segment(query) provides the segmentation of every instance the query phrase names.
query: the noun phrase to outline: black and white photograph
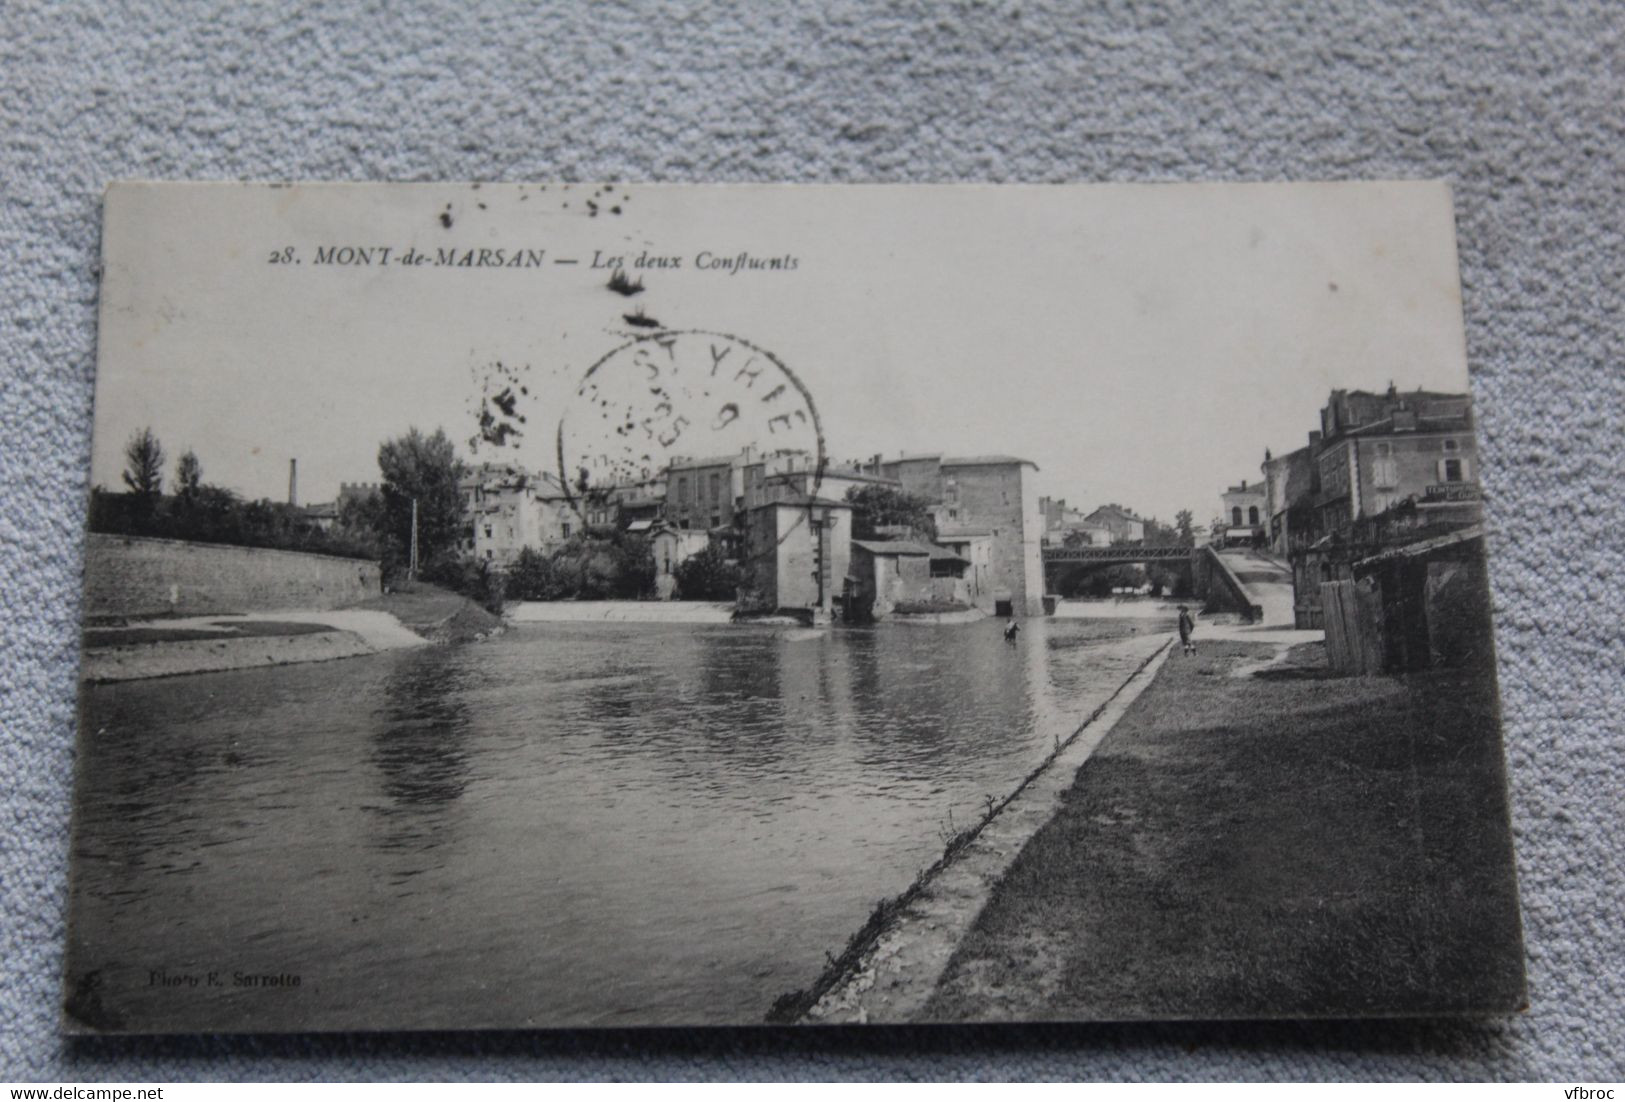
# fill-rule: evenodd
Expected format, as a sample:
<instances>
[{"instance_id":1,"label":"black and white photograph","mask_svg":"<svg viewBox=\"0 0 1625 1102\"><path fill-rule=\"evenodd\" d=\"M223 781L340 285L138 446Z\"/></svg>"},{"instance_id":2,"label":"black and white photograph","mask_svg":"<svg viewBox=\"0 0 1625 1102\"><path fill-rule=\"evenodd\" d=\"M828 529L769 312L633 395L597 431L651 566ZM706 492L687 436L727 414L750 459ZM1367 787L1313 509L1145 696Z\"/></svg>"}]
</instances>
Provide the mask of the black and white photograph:
<instances>
[{"instance_id":1,"label":"black and white photograph","mask_svg":"<svg viewBox=\"0 0 1625 1102\"><path fill-rule=\"evenodd\" d=\"M1407 182L1053 185L827 185L116 183L105 194L63 1009L64 1029L81 1034L1511 1016L1527 1004L1477 446L1450 186Z\"/></svg>"}]
</instances>

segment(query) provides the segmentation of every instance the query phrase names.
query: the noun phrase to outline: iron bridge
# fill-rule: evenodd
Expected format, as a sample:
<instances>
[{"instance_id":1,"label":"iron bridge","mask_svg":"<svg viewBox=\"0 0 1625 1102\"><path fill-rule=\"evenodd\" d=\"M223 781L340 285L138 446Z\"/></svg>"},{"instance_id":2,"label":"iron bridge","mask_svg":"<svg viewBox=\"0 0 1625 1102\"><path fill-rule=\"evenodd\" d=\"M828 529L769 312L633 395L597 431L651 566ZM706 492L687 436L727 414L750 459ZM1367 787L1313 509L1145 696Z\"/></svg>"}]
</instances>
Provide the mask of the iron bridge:
<instances>
[{"instance_id":1,"label":"iron bridge","mask_svg":"<svg viewBox=\"0 0 1625 1102\"><path fill-rule=\"evenodd\" d=\"M1189 561L1196 555L1198 549L1182 546L1148 546L1119 544L1105 547L1095 546L1047 548L1041 549L1042 560L1045 566L1063 564L1116 564L1158 562Z\"/></svg>"}]
</instances>

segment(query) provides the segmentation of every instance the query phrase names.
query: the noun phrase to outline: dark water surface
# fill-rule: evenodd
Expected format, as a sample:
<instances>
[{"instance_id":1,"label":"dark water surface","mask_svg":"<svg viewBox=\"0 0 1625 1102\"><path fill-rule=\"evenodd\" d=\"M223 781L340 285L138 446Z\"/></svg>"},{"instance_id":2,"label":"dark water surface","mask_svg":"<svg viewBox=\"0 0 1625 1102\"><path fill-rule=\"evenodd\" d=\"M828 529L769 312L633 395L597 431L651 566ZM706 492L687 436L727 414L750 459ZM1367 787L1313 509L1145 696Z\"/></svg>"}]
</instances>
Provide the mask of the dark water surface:
<instances>
[{"instance_id":1,"label":"dark water surface","mask_svg":"<svg viewBox=\"0 0 1625 1102\"><path fill-rule=\"evenodd\" d=\"M779 993L807 985L881 897L897 893L940 854L945 833L975 821L987 795L1004 796L1160 643L1166 623L1032 620L1016 645L1004 643L998 623L827 630L596 624L525 625L483 644L410 650L341 661L85 687L70 942L70 1003L86 1025L139 1030L446 1028L758 1022ZM259 975L298 977L298 985L241 985Z\"/></svg>"}]
</instances>

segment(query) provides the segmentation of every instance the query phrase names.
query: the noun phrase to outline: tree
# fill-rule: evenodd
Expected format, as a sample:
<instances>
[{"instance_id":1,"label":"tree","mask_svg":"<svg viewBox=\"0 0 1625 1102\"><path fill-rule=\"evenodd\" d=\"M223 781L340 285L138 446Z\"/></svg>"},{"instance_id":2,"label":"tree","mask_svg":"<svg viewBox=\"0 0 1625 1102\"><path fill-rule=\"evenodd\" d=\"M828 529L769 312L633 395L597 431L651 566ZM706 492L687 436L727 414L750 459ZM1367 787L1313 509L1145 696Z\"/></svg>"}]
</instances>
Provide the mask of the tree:
<instances>
[{"instance_id":1,"label":"tree","mask_svg":"<svg viewBox=\"0 0 1625 1102\"><path fill-rule=\"evenodd\" d=\"M552 555L551 566L558 595L588 599L635 598L644 596L654 589L655 563L648 541L638 536L619 531L613 533L597 532L576 533Z\"/></svg>"},{"instance_id":2,"label":"tree","mask_svg":"<svg viewBox=\"0 0 1625 1102\"><path fill-rule=\"evenodd\" d=\"M506 576L506 593L509 598L530 601L551 600L561 596L560 587L551 560L534 548L528 547L522 549Z\"/></svg>"},{"instance_id":3,"label":"tree","mask_svg":"<svg viewBox=\"0 0 1625 1102\"><path fill-rule=\"evenodd\" d=\"M875 539L879 528L885 526L907 526L914 537L933 543L938 535L930 504L925 498L878 484L849 489L846 499L853 507L853 537L859 539Z\"/></svg>"},{"instance_id":4,"label":"tree","mask_svg":"<svg viewBox=\"0 0 1625 1102\"><path fill-rule=\"evenodd\" d=\"M201 465L195 453L189 449L182 454L177 462L176 475L177 496L185 502L189 503L195 499L201 487Z\"/></svg>"},{"instance_id":5,"label":"tree","mask_svg":"<svg viewBox=\"0 0 1625 1102\"><path fill-rule=\"evenodd\" d=\"M1181 546L1190 547L1195 547L1194 520L1192 510L1182 509L1175 513L1175 525L1178 541Z\"/></svg>"},{"instance_id":6,"label":"tree","mask_svg":"<svg viewBox=\"0 0 1625 1102\"><path fill-rule=\"evenodd\" d=\"M394 561L408 562L413 526L413 501L417 506L417 532L420 563L456 550L463 526L463 502L458 483L467 471L442 428L427 436L414 426L404 435L384 442L379 448L378 461L382 479L383 506L379 535L390 548Z\"/></svg>"},{"instance_id":7,"label":"tree","mask_svg":"<svg viewBox=\"0 0 1625 1102\"><path fill-rule=\"evenodd\" d=\"M160 443L149 427L133 434L125 449L126 467L122 477L129 490L144 497L154 498L161 494L165 455Z\"/></svg>"},{"instance_id":8,"label":"tree","mask_svg":"<svg viewBox=\"0 0 1625 1102\"><path fill-rule=\"evenodd\" d=\"M676 566L673 572L680 598L687 600L730 601L736 599L740 576L737 565L726 559L716 547L707 547Z\"/></svg>"}]
</instances>

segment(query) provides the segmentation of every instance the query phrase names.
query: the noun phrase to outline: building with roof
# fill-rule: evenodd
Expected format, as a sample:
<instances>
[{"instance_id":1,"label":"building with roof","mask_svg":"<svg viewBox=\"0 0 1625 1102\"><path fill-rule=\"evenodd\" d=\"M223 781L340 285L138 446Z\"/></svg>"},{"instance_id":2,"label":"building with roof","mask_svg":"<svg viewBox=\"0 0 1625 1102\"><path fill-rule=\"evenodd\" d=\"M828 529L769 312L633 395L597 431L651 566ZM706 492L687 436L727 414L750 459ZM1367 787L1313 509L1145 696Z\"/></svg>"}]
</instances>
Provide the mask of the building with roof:
<instances>
[{"instance_id":1,"label":"building with roof","mask_svg":"<svg viewBox=\"0 0 1625 1102\"><path fill-rule=\"evenodd\" d=\"M1111 544L1142 542L1145 537L1145 520L1136 515L1129 510L1114 504L1099 506L1085 517L1087 522L1105 528L1109 534Z\"/></svg>"},{"instance_id":2,"label":"building with roof","mask_svg":"<svg viewBox=\"0 0 1625 1102\"><path fill-rule=\"evenodd\" d=\"M811 623L826 623L845 611L852 546L852 509L847 503L817 497L807 502L768 502L744 511L743 544L739 554L741 581L736 611L742 616L791 615Z\"/></svg>"},{"instance_id":3,"label":"building with roof","mask_svg":"<svg viewBox=\"0 0 1625 1102\"><path fill-rule=\"evenodd\" d=\"M696 459L673 460L666 472L665 519L680 530L709 530L733 525L736 506L735 471L741 460L740 456L730 455Z\"/></svg>"},{"instance_id":4,"label":"building with roof","mask_svg":"<svg viewBox=\"0 0 1625 1102\"><path fill-rule=\"evenodd\" d=\"M910 539L852 541L851 574L854 582L848 590L846 612L850 620L883 620L897 611L945 611L972 606L967 574L971 566L970 560L943 546Z\"/></svg>"},{"instance_id":5,"label":"building with roof","mask_svg":"<svg viewBox=\"0 0 1625 1102\"><path fill-rule=\"evenodd\" d=\"M669 599L677 595L676 570L683 563L706 549L711 542L709 533L677 529L666 521L632 520L627 526L627 532L648 538L656 569L655 590L660 599Z\"/></svg>"},{"instance_id":6,"label":"building with roof","mask_svg":"<svg viewBox=\"0 0 1625 1102\"><path fill-rule=\"evenodd\" d=\"M1265 498L1264 519L1266 523L1265 542L1276 554L1289 555L1294 539L1306 538L1313 529L1314 461L1312 445L1308 445L1276 458L1266 449L1262 472Z\"/></svg>"},{"instance_id":7,"label":"building with roof","mask_svg":"<svg viewBox=\"0 0 1625 1102\"><path fill-rule=\"evenodd\" d=\"M1042 542L1045 546L1106 546L1112 542L1112 532L1108 526L1091 521L1082 509L1069 506L1065 499L1039 497L1039 508L1043 518L1044 527Z\"/></svg>"},{"instance_id":8,"label":"building with roof","mask_svg":"<svg viewBox=\"0 0 1625 1102\"><path fill-rule=\"evenodd\" d=\"M876 456L866 466L865 472L884 477L906 493L930 502L940 545L951 546L951 538L973 533L987 541L978 548L986 554L985 584L971 586L974 605L997 615L1041 615L1043 611L1043 573L1040 553L1044 530L1034 476L1039 468L1032 461L1008 455L954 457L932 454L904 456L888 461ZM974 580L976 563L972 561L971 573Z\"/></svg>"},{"instance_id":9,"label":"building with roof","mask_svg":"<svg viewBox=\"0 0 1625 1102\"><path fill-rule=\"evenodd\" d=\"M1323 627L1322 586L1353 579L1353 565L1385 550L1481 523L1482 514L1476 467L1476 442L1470 395L1419 390L1402 393L1391 385L1385 393L1333 390L1320 413L1320 428L1309 433L1307 460L1289 456L1282 499L1290 513L1283 542L1292 565L1297 626L1309 628ZM1295 468L1307 462L1307 479ZM1265 460L1266 482L1274 459Z\"/></svg>"},{"instance_id":10,"label":"building with roof","mask_svg":"<svg viewBox=\"0 0 1625 1102\"><path fill-rule=\"evenodd\" d=\"M1414 501L1427 508L1454 509L1461 503L1478 503L1476 442L1469 395L1420 391L1400 393L1391 387L1384 395L1334 390L1321 413L1320 441L1314 449L1318 487L1315 504L1320 532L1331 532L1341 525L1380 514L1403 501Z\"/></svg>"},{"instance_id":11,"label":"building with roof","mask_svg":"<svg viewBox=\"0 0 1625 1102\"><path fill-rule=\"evenodd\" d=\"M942 454L938 453L906 455L886 462L876 455L871 461L870 468L873 472L896 482L904 492L931 502L939 502L943 500Z\"/></svg>"},{"instance_id":12,"label":"building with roof","mask_svg":"<svg viewBox=\"0 0 1625 1102\"><path fill-rule=\"evenodd\" d=\"M464 505L463 550L501 570L512 565L521 551L528 547L547 552L581 530L582 522L555 474L531 471L517 465L486 463L473 468L458 482Z\"/></svg>"},{"instance_id":13,"label":"building with roof","mask_svg":"<svg viewBox=\"0 0 1625 1102\"><path fill-rule=\"evenodd\" d=\"M986 531L989 535L989 586L978 604L995 615L1043 615L1044 576L1041 559L1042 527L1035 477L1039 467L1031 461L1005 454L941 459L942 496L936 517L939 541L964 532Z\"/></svg>"},{"instance_id":14,"label":"building with roof","mask_svg":"<svg viewBox=\"0 0 1625 1102\"><path fill-rule=\"evenodd\" d=\"M1259 545L1264 542L1267 529L1267 498L1265 482L1250 483L1244 479L1239 484L1227 487L1222 495L1221 517L1225 525L1223 537L1218 542L1226 546L1239 545Z\"/></svg>"}]
</instances>

